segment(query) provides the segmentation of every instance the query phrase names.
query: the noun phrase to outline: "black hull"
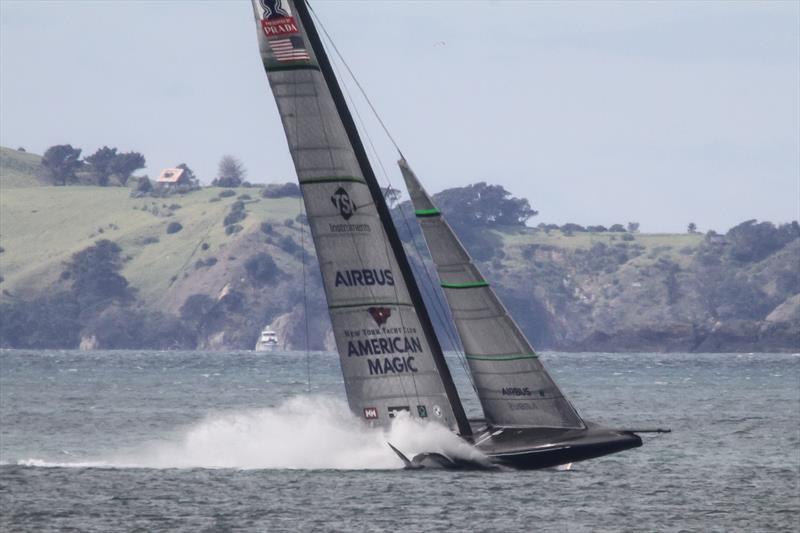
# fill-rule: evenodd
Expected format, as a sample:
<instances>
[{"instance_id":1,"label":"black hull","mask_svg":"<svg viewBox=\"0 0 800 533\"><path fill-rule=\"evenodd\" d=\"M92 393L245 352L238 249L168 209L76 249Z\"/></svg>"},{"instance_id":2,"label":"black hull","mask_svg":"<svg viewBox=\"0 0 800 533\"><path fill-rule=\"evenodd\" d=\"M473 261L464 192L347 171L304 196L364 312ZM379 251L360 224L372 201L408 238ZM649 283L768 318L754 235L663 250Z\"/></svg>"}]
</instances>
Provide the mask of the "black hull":
<instances>
[{"instance_id":1,"label":"black hull","mask_svg":"<svg viewBox=\"0 0 800 533\"><path fill-rule=\"evenodd\" d=\"M476 448L485 454L494 465L523 470L547 468L599 457L642 446L642 438L631 432L615 430L592 425L584 429L530 428L502 428L486 429L482 437L476 438Z\"/></svg>"}]
</instances>

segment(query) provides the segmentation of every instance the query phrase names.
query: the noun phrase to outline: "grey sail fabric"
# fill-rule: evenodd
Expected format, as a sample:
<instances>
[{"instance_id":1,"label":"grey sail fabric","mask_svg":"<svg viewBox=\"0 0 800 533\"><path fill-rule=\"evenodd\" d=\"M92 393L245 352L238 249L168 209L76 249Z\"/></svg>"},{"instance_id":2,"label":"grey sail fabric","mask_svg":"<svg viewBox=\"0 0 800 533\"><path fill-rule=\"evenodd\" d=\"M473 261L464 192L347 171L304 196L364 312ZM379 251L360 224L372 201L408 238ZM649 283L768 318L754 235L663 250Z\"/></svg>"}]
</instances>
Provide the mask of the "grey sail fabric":
<instances>
[{"instance_id":1,"label":"grey sail fabric","mask_svg":"<svg viewBox=\"0 0 800 533\"><path fill-rule=\"evenodd\" d=\"M356 156L295 3L287 0L253 0L259 46L269 82L276 100L301 188L313 240L319 262L350 408L355 414L377 425L386 425L399 411L407 411L413 416L439 421L454 430L458 428L454 412L412 299Z\"/></svg>"},{"instance_id":2,"label":"grey sail fabric","mask_svg":"<svg viewBox=\"0 0 800 533\"><path fill-rule=\"evenodd\" d=\"M543 367L532 347L483 277L406 162L402 159L399 164L408 189L415 212L434 262L473 376L479 399L489 423L498 426L511 426L569 428L584 428L584 423Z\"/></svg>"}]
</instances>

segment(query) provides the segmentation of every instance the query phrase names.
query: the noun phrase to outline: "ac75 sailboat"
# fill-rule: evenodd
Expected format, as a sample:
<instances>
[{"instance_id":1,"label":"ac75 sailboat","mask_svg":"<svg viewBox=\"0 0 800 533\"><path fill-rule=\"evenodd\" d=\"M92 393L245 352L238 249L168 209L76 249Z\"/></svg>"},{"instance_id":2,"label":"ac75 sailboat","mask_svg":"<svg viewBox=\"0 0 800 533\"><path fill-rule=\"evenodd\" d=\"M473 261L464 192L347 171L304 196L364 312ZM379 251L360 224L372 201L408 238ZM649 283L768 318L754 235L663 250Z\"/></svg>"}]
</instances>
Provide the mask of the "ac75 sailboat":
<instances>
[{"instance_id":1,"label":"ac75 sailboat","mask_svg":"<svg viewBox=\"0 0 800 533\"><path fill-rule=\"evenodd\" d=\"M488 457L492 463L523 469L547 467L592 458L642 445L641 438L631 430L612 430L583 420L548 374L532 348L441 215L404 159L399 164L453 315L485 417L479 420L468 420L402 244L305 0L253 0L260 52L278 108L297 174L320 267L350 409L371 425L387 427L399 412L445 425ZM465 466L461 463L436 455L438 465ZM422 454L407 465L415 467L436 454Z\"/></svg>"}]
</instances>

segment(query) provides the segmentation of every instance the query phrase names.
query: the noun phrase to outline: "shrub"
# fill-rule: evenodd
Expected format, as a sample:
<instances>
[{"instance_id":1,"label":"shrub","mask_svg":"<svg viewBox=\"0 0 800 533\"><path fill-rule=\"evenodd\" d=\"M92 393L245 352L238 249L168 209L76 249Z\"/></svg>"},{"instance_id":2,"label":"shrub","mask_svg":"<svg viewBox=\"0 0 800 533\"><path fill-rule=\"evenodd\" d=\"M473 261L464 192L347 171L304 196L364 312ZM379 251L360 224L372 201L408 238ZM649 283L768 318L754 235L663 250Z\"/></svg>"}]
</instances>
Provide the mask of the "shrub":
<instances>
[{"instance_id":1,"label":"shrub","mask_svg":"<svg viewBox=\"0 0 800 533\"><path fill-rule=\"evenodd\" d=\"M155 236L148 236L141 239L140 242L141 245L147 245L157 243L159 242L159 238Z\"/></svg>"},{"instance_id":2,"label":"shrub","mask_svg":"<svg viewBox=\"0 0 800 533\"><path fill-rule=\"evenodd\" d=\"M183 320L196 323L201 321L205 317L211 313L216 304L214 299L204 294L194 294L188 297L180 309L180 315Z\"/></svg>"},{"instance_id":3,"label":"shrub","mask_svg":"<svg viewBox=\"0 0 800 533\"><path fill-rule=\"evenodd\" d=\"M183 226L179 223L177 222L172 222L167 226L166 230L166 234L173 234L178 232L182 230Z\"/></svg>"},{"instance_id":4,"label":"shrub","mask_svg":"<svg viewBox=\"0 0 800 533\"><path fill-rule=\"evenodd\" d=\"M265 253L261 252L247 259L244 266L251 280L261 284L268 283L276 279L282 273L271 257Z\"/></svg>"},{"instance_id":5,"label":"shrub","mask_svg":"<svg viewBox=\"0 0 800 533\"><path fill-rule=\"evenodd\" d=\"M623 241L632 241L635 239L634 236L629 233L626 233L622 235L621 238Z\"/></svg>"},{"instance_id":6,"label":"shrub","mask_svg":"<svg viewBox=\"0 0 800 533\"><path fill-rule=\"evenodd\" d=\"M236 198L239 200L249 200L252 198L249 194L245 193L241 194Z\"/></svg>"},{"instance_id":7,"label":"shrub","mask_svg":"<svg viewBox=\"0 0 800 533\"><path fill-rule=\"evenodd\" d=\"M225 227L225 233L229 236L239 232L243 230L243 226L242 226L238 224L233 224Z\"/></svg>"},{"instance_id":8,"label":"shrub","mask_svg":"<svg viewBox=\"0 0 800 533\"><path fill-rule=\"evenodd\" d=\"M220 200L220 198L218 197L213 197L209 199L210 204L211 203L215 202L219 202Z\"/></svg>"},{"instance_id":9,"label":"shrub","mask_svg":"<svg viewBox=\"0 0 800 533\"><path fill-rule=\"evenodd\" d=\"M295 183L288 182L283 184L268 184L261 190L261 196L265 198L298 197L301 197L300 187Z\"/></svg>"},{"instance_id":10,"label":"shrub","mask_svg":"<svg viewBox=\"0 0 800 533\"><path fill-rule=\"evenodd\" d=\"M196 262L195 265L195 269L203 268L206 267L210 267L216 264L218 260L214 257L210 257L206 259L205 260L201 259Z\"/></svg>"},{"instance_id":11,"label":"shrub","mask_svg":"<svg viewBox=\"0 0 800 533\"><path fill-rule=\"evenodd\" d=\"M222 191L217 195L221 198L225 198L237 195L235 191L231 189L226 189Z\"/></svg>"},{"instance_id":12,"label":"shrub","mask_svg":"<svg viewBox=\"0 0 800 533\"><path fill-rule=\"evenodd\" d=\"M244 211L232 211L226 215L223 221L223 225L227 227L237 223L245 219L247 215Z\"/></svg>"},{"instance_id":13,"label":"shrub","mask_svg":"<svg viewBox=\"0 0 800 533\"><path fill-rule=\"evenodd\" d=\"M209 249L210 245L206 242L205 242L201 244L201 250L203 250L204 251Z\"/></svg>"},{"instance_id":14,"label":"shrub","mask_svg":"<svg viewBox=\"0 0 800 533\"><path fill-rule=\"evenodd\" d=\"M262 222L260 226L260 231L267 235L270 235L274 233L274 228L272 224L267 222Z\"/></svg>"},{"instance_id":15,"label":"shrub","mask_svg":"<svg viewBox=\"0 0 800 533\"><path fill-rule=\"evenodd\" d=\"M280 248L284 251L290 254L295 255L302 253L302 249L294 240L291 236L284 236L279 239L277 243Z\"/></svg>"},{"instance_id":16,"label":"shrub","mask_svg":"<svg viewBox=\"0 0 800 533\"><path fill-rule=\"evenodd\" d=\"M237 200L231 204L230 208L231 212L238 211L243 211L245 210L245 206L244 202L240 200Z\"/></svg>"}]
</instances>

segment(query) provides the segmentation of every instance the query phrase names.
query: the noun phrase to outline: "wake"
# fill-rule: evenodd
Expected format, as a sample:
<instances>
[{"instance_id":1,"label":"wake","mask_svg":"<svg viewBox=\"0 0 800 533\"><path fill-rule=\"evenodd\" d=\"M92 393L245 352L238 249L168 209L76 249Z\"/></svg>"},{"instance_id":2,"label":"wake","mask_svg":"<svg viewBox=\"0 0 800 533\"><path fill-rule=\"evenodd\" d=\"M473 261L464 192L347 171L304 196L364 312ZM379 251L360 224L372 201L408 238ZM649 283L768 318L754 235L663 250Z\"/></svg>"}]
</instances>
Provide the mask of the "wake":
<instances>
[{"instance_id":1,"label":"wake","mask_svg":"<svg viewBox=\"0 0 800 533\"><path fill-rule=\"evenodd\" d=\"M44 467L111 468L180 468L279 469L335 469L350 470L403 468L403 463L388 446L387 441L410 456L424 452L436 452L455 458L480 461L486 458L446 428L437 423L422 421L401 413L387 430L371 428L352 414L344 402L324 397L296 397L277 407L221 414L209 417L185 429L178 438L151 442L136 449L78 462L50 462L36 458L17 461L19 465Z\"/></svg>"}]
</instances>

